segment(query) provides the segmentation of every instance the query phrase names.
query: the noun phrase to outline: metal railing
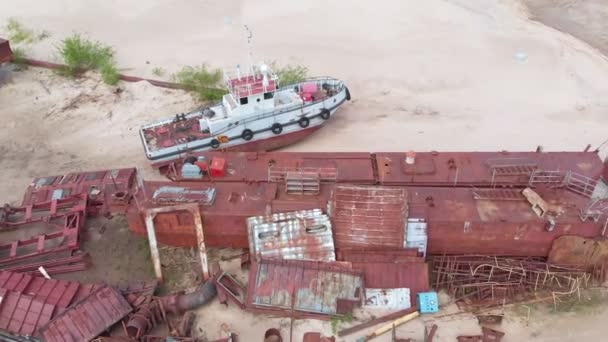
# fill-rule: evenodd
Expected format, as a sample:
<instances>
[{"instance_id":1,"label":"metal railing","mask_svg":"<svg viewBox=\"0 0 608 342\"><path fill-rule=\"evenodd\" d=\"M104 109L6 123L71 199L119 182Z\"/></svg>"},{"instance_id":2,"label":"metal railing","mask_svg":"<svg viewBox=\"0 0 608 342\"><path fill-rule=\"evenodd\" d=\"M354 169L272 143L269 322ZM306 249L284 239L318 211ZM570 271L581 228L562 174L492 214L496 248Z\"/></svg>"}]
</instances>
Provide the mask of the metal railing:
<instances>
[{"instance_id":1,"label":"metal railing","mask_svg":"<svg viewBox=\"0 0 608 342\"><path fill-rule=\"evenodd\" d=\"M317 174L321 182L337 182L337 168L327 168L305 167L286 167L270 166L268 170L268 182L285 182L288 173L293 174L293 173L308 174Z\"/></svg>"}]
</instances>

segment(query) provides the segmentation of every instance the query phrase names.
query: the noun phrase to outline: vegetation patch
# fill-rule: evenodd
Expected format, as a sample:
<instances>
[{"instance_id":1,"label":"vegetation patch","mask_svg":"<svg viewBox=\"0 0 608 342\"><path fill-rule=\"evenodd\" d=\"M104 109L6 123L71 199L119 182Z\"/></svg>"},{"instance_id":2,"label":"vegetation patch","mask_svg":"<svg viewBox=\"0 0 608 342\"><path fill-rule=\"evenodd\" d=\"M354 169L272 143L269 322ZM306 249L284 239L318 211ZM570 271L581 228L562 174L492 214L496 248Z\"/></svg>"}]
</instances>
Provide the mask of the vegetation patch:
<instances>
[{"instance_id":1,"label":"vegetation patch","mask_svg":"<svg viewBox=\"0 0 608 342\"><path fill-rule=\"evenodd\" d=\"M166 70L160 67L156 67L152 69L152 72L155 76L160 77L164 76L166 74Z\"/></svg>"},{"instance_id":2,"label":"vegetation patch","mask_svg":"<svg viewBox=\"0 0 608 342\"><path fill-rule=\"evenodd\" d=\"M67 76L75 76L87 70L96 70L100 72L104 82L111 85L116 85L119 79L119 75L114 58L114 50L109 46L97 41L91 41L77 33L63 40L57 50L63 61L66 66L61 72Z\"/></svg>"},{"instance_id":3,"label":"vegetation patch","mask_svg":"<svg viewBox=\"0 0 608 342\"><path fill-rule=\"evenodd\" d=\"M14 18L9 18L5 27L11 44L17 45L22 44L32 44L48 38L50 35L48 31L36 32L33 30L26 27L21 23Z\"/></svg>"},{"instance_id":4,"label":"vegetation patch","mask_svg":"<svg viewBox=\"0 0 608 342\"><path fill-rule=\"evenodd\" d=\"M27 68L26 59L27 52L31 45L49 37L50 35L47 31L37 32L24 26L22 23L13 18L9 18L5 27L7 36L12 46L13 54L13 58L12 63L16 66L15 70L19 71Z\"/></svg>"},{"instance_id":5,"label":"vegetation patch","mask_svg":"<svg viewBox=\"0 0 608 342\"><path fill-rule=\"evenodd\" d=\"M352 313L347 313L346 315L342 316L332 316L331 318L331 322L332 334L337 334L338 330L339 330L343 323L349 323L353 321L353 318Z\"/></svg>"},{"instance_id":6,"label":"vegetation patch","mask_svg":"<svg viewBox=\"0 0 608 342\"><path fill-rule=\"evenodd\" d=\"M301 82L305 80L308 76L309 71L307 67L302 65L290 65L280 66L275 62L271 63L271 67L278 77L281 86L286 86Z\"/></svg>"},{"instance_id":7,"label":"vegetation patch","mask_svg":"<svg viewBox=\"0 0 608 342\"><path fill-rule=\"evenodd\" d=\"M196 92L201 101L213 101L220 100L227 91L221 83L223 79L223 75L220 69L210 69L207 65L203 64L199 66L186 66L171 77L175 82L180 84L187 90Z\"/></svg>"},{"instance_id":8,"label":"vegetation patch","mask_svg":"<svg viewBox=\"0 0 608 342\"><path fill-rule=\"evenodd\" d=\"M13 54L12 61L12 62L15 66L17 71L23 70L27 68L27 64L25 63L26 53L24 48L22 47L17 47L12 49Z\"/></svg>"}]
</instances>

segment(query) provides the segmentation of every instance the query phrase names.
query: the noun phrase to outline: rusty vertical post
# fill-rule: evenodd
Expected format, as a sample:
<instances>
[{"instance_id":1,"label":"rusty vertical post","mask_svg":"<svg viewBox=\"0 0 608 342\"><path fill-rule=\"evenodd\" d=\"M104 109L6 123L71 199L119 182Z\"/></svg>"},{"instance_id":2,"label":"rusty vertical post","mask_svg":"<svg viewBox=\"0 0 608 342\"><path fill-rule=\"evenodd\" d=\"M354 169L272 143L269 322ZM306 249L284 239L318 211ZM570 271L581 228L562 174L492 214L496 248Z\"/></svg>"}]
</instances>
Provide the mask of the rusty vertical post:
<instances>
[{"instance_id":1,"label":"rusty vertical post","mask_svg":"<svg viewBox=\"0 0 608 342\"><path fill-rule=\"evenodd\" d=\"M205 281L210 278L206 250L206 245L205 245L203 228L202 219L198 205L194 205L190 211L193 217L197 239L197 244L200 258L203 277Z\"/></svg>"},{"instance_id":2,"label":"rusty vertical post","mask_svg":"<svg viewBox=\"0 0 608 342\"><path fill-rule=\"evenodd\" d=\"M156 276L156 278L162 282L163 279L159 252L156 237L154 225L154 218L156 214L152 212L146 212L145 217L145 221L152 259Z\"/></svg>"}]
</instances>

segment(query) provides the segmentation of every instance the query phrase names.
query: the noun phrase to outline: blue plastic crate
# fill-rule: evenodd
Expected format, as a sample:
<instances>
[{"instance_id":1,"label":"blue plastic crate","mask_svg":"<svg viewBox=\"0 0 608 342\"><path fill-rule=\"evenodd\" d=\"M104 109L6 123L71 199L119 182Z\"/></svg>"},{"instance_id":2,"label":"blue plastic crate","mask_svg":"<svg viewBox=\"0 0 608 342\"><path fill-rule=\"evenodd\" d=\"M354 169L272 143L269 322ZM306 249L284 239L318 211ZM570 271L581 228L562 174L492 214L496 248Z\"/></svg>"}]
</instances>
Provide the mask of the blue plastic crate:
<instances>
[{"instance_id":1,"label":"blue plastic crate","mask_svg":"<svg viewBox=\"0 0 608 342\"><path fill-rule=\"evenodd\" d=\"M423 292L417 294L418 306L420 313L435 313L439 311L439 305L438 296L436 292Z\"/></svg>"}]
</instances>

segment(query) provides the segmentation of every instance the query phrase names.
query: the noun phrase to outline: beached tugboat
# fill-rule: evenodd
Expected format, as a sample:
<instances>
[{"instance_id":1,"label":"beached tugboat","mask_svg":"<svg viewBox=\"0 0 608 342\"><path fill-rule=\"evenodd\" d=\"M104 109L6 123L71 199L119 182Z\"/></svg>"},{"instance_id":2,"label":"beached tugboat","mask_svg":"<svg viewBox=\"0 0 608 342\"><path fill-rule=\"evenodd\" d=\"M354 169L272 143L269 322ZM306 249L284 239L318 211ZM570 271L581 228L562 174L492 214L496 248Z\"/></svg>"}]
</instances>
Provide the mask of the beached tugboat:
<instances>
[{"instance_id":1,"label":"beached tugboat","mask_svg":"<svg viewBox=\"0 0 608 342\"><path fill-rule=\"evenodd\" d=\"M309 135L322 126L350 96L349 90L342 81L328 77L320 77L308 79L303 82L279 88L279 79L269 66L262 64L251 68L249 74L241 75L238 67L234 75L225 74L225 80L228 90L221 102L215 105L188 113L178 114L174 117L143 126L140 133L147 157L156 164L185 157L188 153L219 149L243 151L268 151L293 143Z\"/></svg>"}]
</instances>

